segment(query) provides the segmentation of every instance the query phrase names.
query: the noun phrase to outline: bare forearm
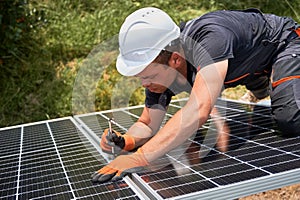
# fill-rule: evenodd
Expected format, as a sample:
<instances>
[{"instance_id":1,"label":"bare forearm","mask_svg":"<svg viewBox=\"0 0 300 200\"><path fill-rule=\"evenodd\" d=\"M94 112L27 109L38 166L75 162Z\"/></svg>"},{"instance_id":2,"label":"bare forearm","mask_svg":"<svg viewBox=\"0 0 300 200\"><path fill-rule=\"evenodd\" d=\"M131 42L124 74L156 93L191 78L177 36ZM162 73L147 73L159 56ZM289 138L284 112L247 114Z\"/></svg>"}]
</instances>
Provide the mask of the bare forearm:
<instances>
[{"instance_id":1,"label":"bare forearm","mask_svg":"<svg viewBox=\"0 0 300 200\"><path fill-rule=\"evenodd\" d=\"M144 144L145 143L152 137L153 133L150 127L145 124L141 122L136 122L131 126L126 134L133 136L135 140L135 147L138 147Z\"/></svg>"},{"instance_id":2,"label":"bare forearm","mask_svg":"<svg viewBox=\"0 0 300 200\"><path fill-rule=\"evenodd\" d=\"M160 128L162 122L165 115L165 110L145 108L147 107L145 107L142 114L139 119L138 122L134 123L129 129L127 133L129 135L133 136L135 140L135 147L138 147L146 143L153 135L157 133L157 132Z\"/></svg>"},{"instance_id":3,"label":"bare forearm","mask_svg":"<svg viewBox=\"0 0 300 200\"><path fill-rule=\"evenodd\" d=\"M229 136L230 130L224 118L220 114L217 109L218 108L214 108L211 113L210 115L212 118L215 126L217 130L218 135L216 139L216 144L219 150L223 152L226 152L228 148Z\"/></svg>"},{"instance_id":4,"label":"bare forearm","mask_svg":"<svg viewBox=\"0 0 300 200\"><path fill-rule=\"evenodd\" d=\"M223 83L225 78L228 65L228 61L225 60L204 68L197 73L195 81L189 100L185 106L175 114L161 130L150 140L141 147L146 159L150 162L162 156L174 148L178 146L188 139L192 135L206 122L214 104L222 89Z\"/></svg>"},{"instance_id":5,"label":"bare forearm","mask_svg":"<svg viewBox=\"0 0 300 200\"><path fill-rule=\"evenodd\" d=\"M142 147L143 151L145 154L146 159L150 162L162 156L168 152L181 144L185 141L192 135L195 133L200 126L206 122L208 114L203 113L203 115L199 115L200 112L194 111L198 109L193 109L193 105L192 107L186 106L186 107L177 112L159 132L150 140Z\"/></svg>"}]
</instances>

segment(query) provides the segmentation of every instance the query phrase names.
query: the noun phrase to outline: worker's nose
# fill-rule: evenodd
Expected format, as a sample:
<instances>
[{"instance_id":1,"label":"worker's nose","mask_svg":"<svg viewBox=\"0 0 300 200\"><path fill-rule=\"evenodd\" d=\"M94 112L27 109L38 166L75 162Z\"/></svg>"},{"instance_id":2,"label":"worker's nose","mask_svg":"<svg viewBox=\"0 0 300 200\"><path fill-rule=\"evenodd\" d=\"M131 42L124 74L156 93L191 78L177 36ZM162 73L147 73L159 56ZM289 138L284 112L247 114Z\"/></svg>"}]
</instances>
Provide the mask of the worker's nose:
<instances>
[{"instance_id":1,"label":"worker's nose","mask_svg":"<svg viewBox=\"0 0 300 200\"><path fill-rule=\"evenodd\" d=\"M146 88L150 86L151 85L151 81L147 79L141 79L142 86Z\"/></svg>"}]
</instances>

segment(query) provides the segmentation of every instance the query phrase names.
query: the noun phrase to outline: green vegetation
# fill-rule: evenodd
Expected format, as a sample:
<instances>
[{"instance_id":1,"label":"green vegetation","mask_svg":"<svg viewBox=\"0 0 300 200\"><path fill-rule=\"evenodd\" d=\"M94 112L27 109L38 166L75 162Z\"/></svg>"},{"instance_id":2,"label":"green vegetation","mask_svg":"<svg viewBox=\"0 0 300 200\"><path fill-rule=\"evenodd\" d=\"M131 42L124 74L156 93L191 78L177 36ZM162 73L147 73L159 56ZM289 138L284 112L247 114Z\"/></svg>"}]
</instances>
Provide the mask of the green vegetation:
<instances>
[{"instance_id":1,"label":"green vegetation","mask_svg":"<svg viewBox=\"0 0 300 200\"><path fill-rule=\"evenodd\" d=\"M125 17L136 9L147 6L154 6L166 10L177 23L192 18L212 10L221 9L242 9L252 7L259 7L262 11L281 15L290 16L299 21L300 17L296 11L300 11L300 0L197 0L188 0L184 1L174 0L146 0L142 1L134 0L117 1L91 0L1 0L0 5L0 39L1 43L0 50L0 89L1 93L0 104L0 127L66 116L76 113L108 109L128 104L126 97L131 105L143 103L143 90L137 87L137 80L133 79L127 80L126 85L122 84L120 76L115 69L116 44L112 37L116 35ZM132 88L130 92L124 93L128 88ZM79 85L77 80L84 80ZM73 92L75 84L77 90ZM244 91L242 87L237 91ZM100 44L100 50L96 48Z\"/></svg>"}]
</instances>

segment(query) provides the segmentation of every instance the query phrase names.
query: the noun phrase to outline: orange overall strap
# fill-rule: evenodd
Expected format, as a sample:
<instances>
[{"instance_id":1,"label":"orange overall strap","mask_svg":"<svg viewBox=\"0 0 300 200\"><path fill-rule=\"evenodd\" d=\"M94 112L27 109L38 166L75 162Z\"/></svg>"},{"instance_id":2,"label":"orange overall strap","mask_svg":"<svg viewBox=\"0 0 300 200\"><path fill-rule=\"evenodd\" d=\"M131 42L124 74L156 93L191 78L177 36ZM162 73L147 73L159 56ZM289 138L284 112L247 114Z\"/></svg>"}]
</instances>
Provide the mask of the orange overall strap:
<instances>
[{"instance_id":1,"label":"orange overall strap","mask_svg":"<svg viewBox=\"0 0 300 200\"><path fill-rule=\"evenodd\" d=\"M300 75L295 75L297 76L292 76L286 77L272 83L272 87L274 88L281 84L285 82L293 79L300 78Z\"/></svg>"},{"instance_id":2,"label":"orange overall strap","mask_svg":"<svg viewBox=\"0 0 300 200\"><path fill-rule=\"evenodd\" d=\"M295 31L300 38L300 27L295 30Z\"/></svg>"}]
</instances>

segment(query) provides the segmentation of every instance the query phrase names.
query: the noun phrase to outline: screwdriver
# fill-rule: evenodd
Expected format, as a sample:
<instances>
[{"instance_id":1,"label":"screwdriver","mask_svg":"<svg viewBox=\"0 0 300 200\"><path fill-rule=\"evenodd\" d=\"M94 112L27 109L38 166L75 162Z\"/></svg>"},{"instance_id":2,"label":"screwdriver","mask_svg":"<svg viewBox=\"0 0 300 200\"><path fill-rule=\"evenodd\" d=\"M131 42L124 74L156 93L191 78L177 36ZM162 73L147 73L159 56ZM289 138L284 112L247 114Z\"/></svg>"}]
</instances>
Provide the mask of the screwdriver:
<instances>
[{"instance_id":1,"label":"screwdriver","mask_svg":"<svg viewBox=\"0 0 300 200\"><path fill-rule=\"evenodd\" d=\"M112 129L112 124L113 118L111 118L108 120L109 126L109 128L108 137L112 139L113 137L112 132L113 134ZM112 149L112 154L115 155L115 150L113 146ZM113 142L112 140L111 142Z\"/></svg>"}]
</instances>

